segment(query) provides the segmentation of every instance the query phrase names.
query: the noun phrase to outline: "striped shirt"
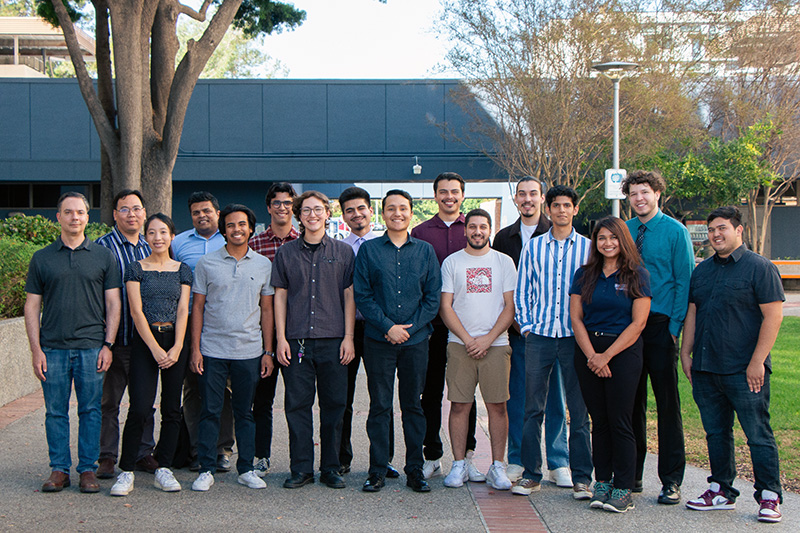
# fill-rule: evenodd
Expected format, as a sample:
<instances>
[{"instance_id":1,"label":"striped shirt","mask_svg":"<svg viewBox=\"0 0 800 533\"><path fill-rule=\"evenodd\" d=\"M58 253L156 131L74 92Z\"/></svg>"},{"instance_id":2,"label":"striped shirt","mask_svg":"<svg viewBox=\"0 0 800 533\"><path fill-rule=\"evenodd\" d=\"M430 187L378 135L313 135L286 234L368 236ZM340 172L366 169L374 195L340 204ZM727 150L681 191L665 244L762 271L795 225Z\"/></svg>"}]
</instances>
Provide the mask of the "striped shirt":
<instances>
[{"instance_id":1,"label":"striped shirt","mask_svg":"<svg viewBox=\"0 0 800 533\"><path fill-rule=\"evenodd\" d=\"M569 337L574 335L569 314L569 292L574 274L588 259L592 241L574 231L563 241L559 241L554 238L552 229L546 233L530 240L524 245L520 258L516 289L514 297L516 317L521 333L532 332L537 335L553 338Z\"/></svg>"},{"instance_id":2,"label":"striped shirt","mask_svg":"<svg viewBox=\"0 0 800 533\"><path fill-rule=\"evenodd\" d=\"M148 257L151 253L151 248L141 234L138 240L138 244L134 245L114 226L111 232L97 239L97 243L109 249L113 254L120 269L120 276L124 276L128 264ZM122 312L120 324L115 344L126 346L130 344L133 331L133 322L130 313L126 287L123 282L122 287Z\"/></svg>"}]
</instances>

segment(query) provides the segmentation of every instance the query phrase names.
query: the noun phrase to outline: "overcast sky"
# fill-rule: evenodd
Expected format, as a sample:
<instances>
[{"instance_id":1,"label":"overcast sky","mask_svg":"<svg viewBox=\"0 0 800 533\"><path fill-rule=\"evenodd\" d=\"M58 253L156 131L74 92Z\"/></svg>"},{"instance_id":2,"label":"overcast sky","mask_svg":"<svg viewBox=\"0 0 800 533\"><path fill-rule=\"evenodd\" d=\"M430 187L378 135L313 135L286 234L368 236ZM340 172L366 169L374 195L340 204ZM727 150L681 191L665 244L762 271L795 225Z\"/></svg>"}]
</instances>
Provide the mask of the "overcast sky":
<instances>
[{"instance_id":1,"label":"overcast sky","mask_svg":"<svg viewBox=\"0 0 800 533\"><path fill-rule=\"evenodd\" d=\"M453 73L439 72L435 67L443 62L445 51L443 45L436 38L433 31L440 9L439 0L388 0L386 4L373 0L295 0L294 6L307 12L307 19L297 30L269 36L265 40L265 51L289 68L289 78L410 78L455 77Z\"/></svg>"}]
</instances>

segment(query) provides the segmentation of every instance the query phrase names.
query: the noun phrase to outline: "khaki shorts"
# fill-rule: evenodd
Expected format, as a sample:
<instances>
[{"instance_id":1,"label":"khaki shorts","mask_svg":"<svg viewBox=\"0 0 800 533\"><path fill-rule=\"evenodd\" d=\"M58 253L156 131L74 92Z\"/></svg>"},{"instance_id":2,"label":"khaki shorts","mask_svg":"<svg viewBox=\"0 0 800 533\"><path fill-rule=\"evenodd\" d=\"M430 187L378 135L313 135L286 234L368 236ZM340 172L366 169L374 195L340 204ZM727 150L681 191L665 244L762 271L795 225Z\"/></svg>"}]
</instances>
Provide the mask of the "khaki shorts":
<instances>
[{"instance_id":1,"label":"khaki shorts","mask_svg":"<svg viewBox=\"0 0 800 533\"><path fill-rule=\"evenodd\" d=\"M511 350L511 346L493 346L489 348L487 355L482 359L478 360L468 357L465 345L453 342L447 344L447 357L446 380L448 391L448 400L457 403L473 403L476 387L479 383L484 403L499 403L506 402L509 398L509 381Z\"/></svg>"}]
</instances>

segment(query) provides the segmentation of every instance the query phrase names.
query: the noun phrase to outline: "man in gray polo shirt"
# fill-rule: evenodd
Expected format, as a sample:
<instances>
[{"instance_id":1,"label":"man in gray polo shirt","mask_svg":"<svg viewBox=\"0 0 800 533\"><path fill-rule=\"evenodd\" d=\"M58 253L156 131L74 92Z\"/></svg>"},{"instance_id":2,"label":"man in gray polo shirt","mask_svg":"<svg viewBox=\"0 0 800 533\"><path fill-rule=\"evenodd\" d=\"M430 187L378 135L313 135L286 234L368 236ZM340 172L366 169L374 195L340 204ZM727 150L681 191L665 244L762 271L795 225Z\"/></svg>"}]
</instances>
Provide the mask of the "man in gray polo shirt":
<instances>
[{"instance_id":1,"label":"man in gray polo shirt","mask_svg":"<svg viewBox=\"0 0 800 533\"><path fill-rule=\"evenodd\" d=\"M36 252L30 262L26 284L25 323L30 346L34 373L41 382L46 406L45 426L52 473L42 486L42 492L57 492L70 485L71 455L70 451L69 404L74 381L79 413L78 454L81 492L99 492L99 487L95 475L99 453L101 418L101 402L104 374L111 364L113 343L119 325L121 310L121 274L111 251L87 239L83 231L88 221L89 203L81 193L67 192L58 200L57 216L62 235L52 244Z\"/></svg>"},{"instance_id":2,"label":"man in gray polo shirt","mask_svg":"<svg viewBox=\"0 0 800 533\"><path fill-rule=\"evenodd\" d=\"M248 242L255 229L255 213L244 205L230 204L220 212L219 226L226 239L225 247L201 257L195 269L193 289L191 370L199 375L202 403L198 440L199 475L191 487L197 491L207 491L213 484L217 467L216 447L226 382L230 378L232 403L239 456L237 462L238 482L254 489L265 488L266 484L253 470L255 447L255 424L251 408L258 380L271 374L273 370L272 354L263 349L273 345L273 290L270 284L271 262L249 248Z\"/></svg>"}]
</instances>

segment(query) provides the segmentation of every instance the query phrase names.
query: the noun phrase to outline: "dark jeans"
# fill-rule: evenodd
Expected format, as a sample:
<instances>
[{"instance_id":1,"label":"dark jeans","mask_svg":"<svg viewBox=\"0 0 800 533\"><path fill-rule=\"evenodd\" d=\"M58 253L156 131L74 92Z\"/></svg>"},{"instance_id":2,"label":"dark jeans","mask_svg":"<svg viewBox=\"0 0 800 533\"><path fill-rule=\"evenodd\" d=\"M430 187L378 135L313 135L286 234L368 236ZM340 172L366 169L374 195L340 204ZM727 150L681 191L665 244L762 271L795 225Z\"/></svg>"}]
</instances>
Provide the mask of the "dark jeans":
<instances>
[{"instance_id":1,"label":"dark jeans","mask_svg":"<svg viewBox=\"0 0 800 533\"><path fill-rule=\"evenodd\" d=\"M424 385L421 400L421 404L426 418L426 432L424 442L424 458L430 460L437 460L443 456L443 447L440 435L440 431L442 423L442 405L445 382L447 357L446 353L449 330L442 323L433 323L434 329L428 341L428 360ZM466 450L475 450L476 446L476 404L474 400L470 413L466 446Z\"/></svg>"},{"instance_id":2,"label":"dark jeans","mask_svg":"<svg viewBox=\"0 0 800 533\"><path fill-rule=\"evenodd\" d=\"M255 422L255 457L262 458L270 458L271 454L271 445L273 434L273 405L279 372L277 360L273 360L276 366L270 376L260 379L256 388L255 396L253 404L253 414Z\"/></svg>"},{"instance_id":3,"label":"dark jeans","mask_svg":"<svg viewBox=\"0 0 800 533\"><path fill-rule=\"evenodd\" d=\"M360 363L363 358L364 348L364 320L356 320L354 337L355 357L348 365L347 397L341 433L341 441L339 453L339 461L342 466L350 466L353 458L353 451L351 442L352 430L353 405L356 387L356 382ZM394 442L394 417L392 416L390 420L389 431L389 462L393 460Z\"/></svg>"},{"instance_id":4,"label":"dark jeans","mask_svg":"<svg viewBox=\"0 0 800 533\"><path fill-rule=\"evenodd\" d=\"M183 400L183 414L189 435L190 447L190 456L197 457L198 432L202 409L202 398L198 375L188 370L184 381ZM231 454L234 443L234 433L233 414L231 404L231 392L229 383L225 390L220 425L220 429L217 444L217 454ZM186 335L186 344L190 344L191 334L191 317L190 315Z\"/></svg>"},{"instance_id":5,"label":"dark jeans","mask_svg":"<svg viewBox=\"0 0 800 533\"><path fill-rule=\"evenodd\" d=\"M578 383L574 365L575 337L551 338L530 333L526 338L526 386L525 417L521 453L525 478L540 482L542 478L542 457L541 448L542 426L551 373L554 362L558 361L561 367L570 418L569 445L569 463L571 468L573 482L590 484L592 476L592 464L588 414Z\"/></svg>"},{"instance_id":6,"label":"dark jeans","mask_svg":"<svg viewBox=\"0 0 800 533\"><path fill-rule=\"evenodd\" d=\"M101 405L102 417L100 436L100 459L111 459L116 462L118 456L120 432L119 421L119 410L122 397L129 382L129 371L131 355L131 346L120 346L113 347L112 363L105 375ZM155 445L154 438L154 419L151 413L143 428L142 440L138 453L138 460L153 453Z\"/></svg>"},{"instance_id":7,"label":"dark jeans","mask_svg":"<svg viewBox=\"0 0 800 533\"><path fill-rule=\"evenodd\" d=\"M663 486L672 483L682 485L686 462L677 370L678 354L676 345L669 332L669 318L664 314L651 314L641 336L643 341L643 368L634 405L633 420L633 427L637 450L636 480L642 480L647 447L646 421L647 409L647 383L649 375L653 391L657 410L658 444L659 453L658 462L658 474Z\"/></svg>"},{"instance_id":8,"label":"dark jeans","mask_svg":"<svg viewBox=\"0 0 800 533\"><path fill-rule=\"evenodd\" d=\"M595 470L595 479L608 482L613 479L615 489L634 489L636 447L632 426L632 418L633 406L642 366L642 341L640 337L633 345L613 357L609 364L612 375L609 379L599 377L587 367L587 357L576 343L574 364L583 397L586 403L592 422L592 457ZM590 334L590 339L597 353L602 353L612 345L616 337L598 337Z\"/></svg>"},{"instance_id":9,"label":"dark jeans","mask_svg":"<svg viewBox=\"0 0 800 533\"><path fill-rule=\"evenodd\" d=\"M425 373L427 366L428 342L424 341L411 345L395 345L365 337L364 362L368 380L368 388L370 396L370 405L367 423L367 431L370 442L370 474L385 475L389 461L389 426L391 421L394 393L395 372L397 373L399 398L406 451L406 462L404 470L407 474L423 466L423 455L422 450L426 424L425 415L421 407L420 398L426 378Z\"/></svg>"},{"instance_id":10,"label":"dark jeans","mask_svg":"<svg viewBox=\"0 0 800 533\"><path fill-rule=\"evenodd\" d=\"M769 420L770 386L770 372L765 370L764 383L759 393L749 391L745 372L723 375L692 370L693 396L698 406L706 434L711 473L708 482L717 482L727 499L734 501L740 493L733 486L736 470L733 428L734 414L738 416L749 446L755 480L755 499L759 502L763 489L777 493L782 503L782 494L779 476L779 459L777 447Z\"/></svg>"},{"instance_id":11,"label":"dark jeans","mask_svg":"<svg viewBox=\"0 0 800 533\"><path fill-rule=\"evenodd\" d=\"M342 339L338 338L304 339L302 360L298 357L299 341L289 340L292 356L289 366L282 368L285 390L284 406L289 433L290 467L292 474L308 474L314 472L313 408L316 392L320 414L320 472L338 471L340 466L338 455L341 434L342 420L345 408L347 383L347 367L341 364L339 357Z\"/></svg>"},{"instance_id":12,"label":"dark jeans","mask_svg":"<svg viewBox=\"0 0 800 533\"><path fill-rule=\"evenodd\" d=\"M226 387L229 379L231 388L231 403L233 411L238 454L237 469L239 475L252 470L255 448L255 425L252 412L253 400L257 383L260 378L260 367L261 357L239 360L222 359L203 356L204 372L199 378L202 401L202 408L198 434L197 451L200 464L200 472L216 473L217 443Z\"/></svg>"},{"instance_id":13,"label":"dark jeans","mask_svg":"<svg viewBox=\"0 0 800 533\"><path fill-rule=\"evenodd\" d=\"M133 472L146 421L153 418L159 375L161 375L161 397L160 401L161 419L161 428L155 457L160 467L171 468L180 432L182 387L188 361L188 350L182 350L178 361L172 366L159 372L159 368L149 349L137 331L133 335L129 377L131 385L129 389L130 405L123 433L121 454L119 464L120 470ZM175 331L161 333L153 331L154 338L163 349L168 350L175 344Z\"/></svg>"}]
</instances>

